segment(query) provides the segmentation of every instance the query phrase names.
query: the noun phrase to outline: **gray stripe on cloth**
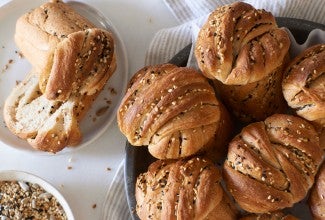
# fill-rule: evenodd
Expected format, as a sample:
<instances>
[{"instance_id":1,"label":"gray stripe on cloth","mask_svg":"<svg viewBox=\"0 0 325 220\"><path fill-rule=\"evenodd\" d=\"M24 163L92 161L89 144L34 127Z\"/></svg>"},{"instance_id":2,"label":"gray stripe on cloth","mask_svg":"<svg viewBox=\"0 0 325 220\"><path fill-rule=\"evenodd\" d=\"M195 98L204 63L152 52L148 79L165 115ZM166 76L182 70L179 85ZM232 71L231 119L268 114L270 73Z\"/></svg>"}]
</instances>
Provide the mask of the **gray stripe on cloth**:
<instances>
[{"instance_id":1,"label":"gray stripe on cloth","mask_svg":"<svg viewBox=\"0 0 325 220\"><path fill-rule=\"evenodd\" d=\"M107 192L103 207L102 214L103 212L103 220L127 220L131 219L131 214L130 216L129 208L127 202L124 181L124 159L119 166L117 171L109 188Z\"/></svg>"},{"instance_id":2,"label":"gray stripe on cloth","mask_svg":"<svg viewBox=\"0 0 325 220\"><path fill-rule=\"evenodd\" d=\"M247 0L243 1L252 5L257 8L265 9L266 11L270 11L275 16L285 17L298 18L316 22L318 23L325 24L325 0L282 0L272 1L271 5L271 1L263 0Z\"/></svg>"},{"instance_id":3,"label":"gray stripe on cloth","mask_svg":"<svg viewBox=\"0 0 325 220\"><path fill-rule=\"evenodd\" d=\"M163 29L156 33L151 42L147 51L145 61L145 65L152 65L164 63L168 62L174 55L186 46L191 43L192 38L191 37L191 26L186 23L185 24L172 28L167 29Z\"/></svg>"},{"instance_id":4,"label":"gray stripe on cloth","mask_svg":"<svg viewBox=\"0 0 325 220\"><path fill-rule=\"evenodd\" d=\"M235 2L235 0L181 0L165 0L165 2L167 6L171 11L177 20L181 23L187 22L189 21L205 15L209 13L217 7L222 5L229 4Z\"/></svg>"}]
</instances>

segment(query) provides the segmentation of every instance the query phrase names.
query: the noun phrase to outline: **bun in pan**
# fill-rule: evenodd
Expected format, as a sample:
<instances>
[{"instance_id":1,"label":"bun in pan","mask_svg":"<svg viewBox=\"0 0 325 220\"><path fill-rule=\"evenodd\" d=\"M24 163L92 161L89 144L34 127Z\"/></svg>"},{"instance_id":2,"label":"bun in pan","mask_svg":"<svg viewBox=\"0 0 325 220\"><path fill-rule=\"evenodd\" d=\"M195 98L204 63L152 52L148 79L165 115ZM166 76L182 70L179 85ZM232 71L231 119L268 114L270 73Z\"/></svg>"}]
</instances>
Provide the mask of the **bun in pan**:
<instances>
[{"instance_id":1,"label":"bun in pan","mask_svg":"<svg viewBox=\"0 0 325 220\"><path fill-rule=\"evenodd\" d=\"M236 219L237 212L228 196L224 192L220 183L221 179L221 175L218 169L209 160L199 157L194 157L187 160L186 159L173 162L171 161L157 161L150 165L147 172L140 175L137 180L136 187L136 199L137 203L136 210L140 219L175 219L179 220L183 219L200 220L227 220Z\"/></svg>"},{"instance_id":2,"label":"bun in pan","mask_svg":"<svg viewBox=\"0 0 325 220\"><path fill-rule=\"evenodd\" d=\"M180 67L170 64L161 64L163 65L149 66L144 68L137 72L132 78L127 91L122 101L117 114L118 125L121 131L132 145L137 146L148 145L149 151L153 156L159 159L174 159L186 157L201 152L214 146L220 151L225 151L225 141L229 136L229 117L227 111L217 99L214 91L205 77L193 69Z\"/></svg>"},{"instance_id":3,"label":"bun in pan","mask_svg":"<svg viewBox=\"0 0 325 220\"><path fill-rule=\"evenodd\" d=\"M287 60L290 40L285 30L279 29L272 14L263 10L257 10L247 3L237 2L232 4L220 7L211 13L208 19L201 29L196 42L195 50L195 54L199 68L205 76L216 81L215 85L226 105L234 114L239 119L246 122L263 120L268 116L276 112L280 112L284 110L285 104L281 90L281 83L283 70L283 66Z\"/></svg>"},{"instance_id":4,"label":"bun in pan","mask_svg":"<svg viewBox=\"0 0 325 220\"><path fill-rule=\"evenodd\" d=\"M277 114L267 118L265 121L253 123L247 126L230 142L229 146L227 159L224 164L224 175L227 188L234 197L236 201L244 210L254 213L264 213L279 210L291 206L304 198L314 182L314 178L323 159L324 152L320 148L318 135L313 126L305 120L295 116L281 114Z\"/></svg>"}]
</instances>

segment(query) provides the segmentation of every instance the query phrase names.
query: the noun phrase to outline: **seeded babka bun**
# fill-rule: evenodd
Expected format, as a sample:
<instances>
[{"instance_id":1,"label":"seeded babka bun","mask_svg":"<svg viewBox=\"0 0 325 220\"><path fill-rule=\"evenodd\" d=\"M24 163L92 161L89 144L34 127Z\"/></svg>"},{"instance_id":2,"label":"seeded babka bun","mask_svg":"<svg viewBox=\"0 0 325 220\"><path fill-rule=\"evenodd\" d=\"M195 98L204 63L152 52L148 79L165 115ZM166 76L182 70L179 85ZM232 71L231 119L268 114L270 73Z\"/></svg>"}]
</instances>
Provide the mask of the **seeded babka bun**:
<instances>
[{"instance_id":1,"label":"seeded babka bun","mask_svg":"<svg viewBox=\"0 0 325 220\"><path fill-rule=\"evenodd\" d=\"M226 142L230 134L231 126L230 118L226 110L218 100L212 87L205 78L198 72L190 68L180 67L170 64L163 64L159 65L145 67L136 73L131 80L129 87L121 103L117 113L118 124L121 131L132 145L137 146L147 145L150 153L155 157L159 159L174 159L186 157L207 150L217 152L225 152L226 148Z\"/></svg>"},{"instance_id":2,"label":"seeded babka bun","mask_svg":"<svg viewBox=\"0 0 325 220\"><path fill-rule=\"evenodd\" d=\"M291 61L285 72L282 87L284 96L289 106L295 110L298 115L312 122L317 126L323 128L325 127L325 44L318 44L307 49L300 54Z\"/></svg>"},{"instance_id":3,"label":"seeded babka bun","mask_svg":"<svg viewBox=\"0 0 325 220\"><path fill-rule=\"evenodd\" d=\"M257 10L247 3L237 2L232 4L220 7L211 13L208 19L199 32L195 47L195 54L199 68L205 76L215 81L215 85L227 107L240 120L246 122L263 120L268 116L276 112L281 112L286 108L281 89L283 66L287 60L290 40L285 30L279 29L272 14L263 10Z\"/></svg>"},{"instance_id":4,"label":"seeded babka bun","mask_svg":"<svg viewBox=\"0 0 325 220\"><path fill-rule=\"evenodd\" d=\"M175 162L169 161L157 161L150 165L147 172L142 174L137 178L136 187L136 211L140 219L144 219L189 220L227 220L236 219L237 211L227 194L224 192L220 183L221 179L221 175L218 169L207 159L199 157L192 157L194 158L181 160Z\"/></svg>"},{"instance_id":5,"label":"seeded babka bun","mask_svg":"<svg viewBox=\"0 0 325 220\"><path fill-rule=\"evenodd\" d=\"M324 154L319 145L319 137L313 126L308 122L302 118L290 115L277 114L267 118L265 121L253 123L245 127L229 144L228 155L223 168L225 181L228 189L236 201L244 210L254 213L264 213L271 212L293 206L293 204L302 200L314 183L314 178L323 159Z\"/></svg>"},{"instance_id":6,"label":"seeded babka bun","mask_svg":"<svg viewBox=\"0 0 325 220\"><path fill-rule=\"evenodd\" d=\"M52 0L40 6L21 16L16 22L15 41L18 47L21 51L26 59L30 62L35 69L36 72L41 72L45 69L49 61L53 55L53 51L59 42L67 38L69 34L80 31L83 31L90 28L95 28L95 25L79 14L67 4L59 0Z\"/></svg>"},{"instance_id":7,"label":"seeded babka bun","mask_svg":"<svg viewBox=\"0 0 325 220\"><path fill-rule=\"evenodd\" d=\"M114 42L112 34L105 30L97 28L85 18L80 15L69 6L61 1L56 0L44 4L20 17L16 24L15 40L18 47L40 76L39 81L41 92L45 94L46 98L54 100L66 101L72 93L79 93L93 95L104 86L115 70L116 65L114 49Z\"/></svg>"},{"instance_id":8,"label":"seeded babka bun","mask_svg":"<svg viewBox=\"0 0 325 220\"><path fill-rule=\"evenodd\" d=\"M39 150L55 153L68 146L78 145L82 139L79 123L82 119L115 70L116 66L114 41L111 33L105 30L97 28L62 1L55 0L44 4L19 18L16 25L15 41L17 45L27 59L32 64L33 68L26 78L14 88L5 101L4 112L4 119L9 130L17 136L28 141L31 146Z\"/></svg>"}]
</instances>

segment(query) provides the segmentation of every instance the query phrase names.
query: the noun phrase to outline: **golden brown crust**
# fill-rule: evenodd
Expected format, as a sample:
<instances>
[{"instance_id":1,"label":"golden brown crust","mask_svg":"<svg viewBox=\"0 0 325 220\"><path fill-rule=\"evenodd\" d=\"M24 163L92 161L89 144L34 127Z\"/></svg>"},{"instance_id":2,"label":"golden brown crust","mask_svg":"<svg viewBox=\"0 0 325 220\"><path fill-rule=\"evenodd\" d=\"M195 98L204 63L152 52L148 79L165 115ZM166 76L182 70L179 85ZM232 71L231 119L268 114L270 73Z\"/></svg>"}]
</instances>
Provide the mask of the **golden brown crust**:
<instances>
[{"instance_id":1,"label":"golden brown crust","mask_svg":"<svg viewBox=\"0 0 325 220\"><path fill-rule=\"evenodd\" d=\"M227 85L246 85L244 84L255 82L268 76L268 74L282 64L283 60L289 49L290 41L285 31L278 29L272 14L263 10L257 10L247 3L237 2L232 4L217 8L214 12L211 13L207 21L201 29L196 43L195 52L199 67L206 76L212 79L216 79Z\"/></svg>"},{"instance_id":2,"label":"golden brown crust","mask_svg":"<svg viewBox=\"0 0 325 220\"><path fill-rule=\"evenodd\" d=\"M199 68L206 77L215 80L215 85L227 107L240 120L244 122L258 121L263 120L268 116L275 113L282 113L285 106L285 102L282 96L281 87L283 68L287 57L290 44L290 40L285 30L279 29L272 14L263 10L257 10L247 3L237 2L232 4L220 7L210 14L208 19L199 32L195 47L195 54Z\"/></svg>"},{"instance_id":3,"label":"golden brown crust","mask_svg":"<svg viewBox=\"0 0 325 220\"><path fill-rule=\"evenodd\" d=\"M245 217L240 218L240 220L298 220L297 218L289 214L287 214L287 215L279 211L273 213L257 214L250 214L243 216Z\"/></svg>"},{"instance_id":4,"label":"golden brown crust","mask_svg":"<svg viewBox=\"0 0 325 220\"><path fill-rule=\"evenodd\" d=\"M173 219L177 220L186 219L202 219L206 220L219 219L236 219L236 212L230 200L224 192L220 184L221 178L220 173L213 163L203 158L195 157L188 160L180 160L175 162L169 161L157 161L150 165L147 172L140 175L137 180L136 187L136 199L137 203L136 210L140 219Z\"/></svg>"},{"instance_id":5,"label":"golden brown crust","mask_svg":"<svg viewBox=\"0 0 325 220\"><path fill-rule=\"evenodd\" d=\"M114 47L114 42L111 33L97 28L93 28L83 31L75 32L69 35L56 46L52 60L47 68L47 71L41 73L40 78L40 87L47 99L53 99L63 101L67 100L71 94L83 94L91 95L101 90L115 70Z\"/></svg>"},{"instance_id":6,"label":"golden brown crust","mask_svg":"<svg viewBox=\"0 0 325 220\"><path fill-rule=\"evenodd\" d=\"M286 108L285 102L282 93L281 83L282 81L282 74L284 65L281 65L266 77L256 82L251 83L244 85L226 85L217 80L213 81L214 85L220 96L222 100L235 117L241 121L245 122L260 121L275 113L282 113Z\"/></svg>"},{"instance_id":7,"label":"golden brown crust","mask_svg":"<svg viewBox=\"0 0 325 220\"><path fill-rule=\"evenodd\" d=\"M315 183L311 191L311 193L309 199L309 206L312 214L315 220L320 220L325 218L325 163L323 163L315 180Z\"/></svg>"},{"instance_id":8,"label":"golden brown crust","mask_svg":"<svg viewBox=\"0 0 325 220\"><path fill-rule=\"evenodd\" d=\"M319 143L319 138L313 126L303 119L289 115L277 114L268 118L263 122L252 123L246 127L230 142L227 159L224 164L224 172L225 180L229 190L237 202L244 210L255 213L262 213L275 211L286 207L290 207L295 203L303 199L313 184L314 177L323 158L323 152L320 148Z\"/></svg>"},{"instance_id":9,"label":"golden brown crust","mask_svg":"<svg viewBox=\"0 0 325 220\"><path fill-rule=\"evenodd\" d=\"M70 34L74 32L85 30L89 28L94 28L93 24L73 10L70 6L60 1L53 1L44 4L19 18L16 24L15 40L17 45L23 54L36 69L37 72L41 72L45 69L49 59L53 54L53 50L56 45Z\"/></svg>"},{"instance_id":10,"label":"golden brown crust","mask_svg":"<svg viewBox=\"0 0 325 220\"><path fill-rule=\"evenodd\" d=\"M298 115L310 121L314 122L317 126L325 127L325 52L325 44L318 44L307 49L292 60L285 72L284 79L282 85L284 96L289 106L294 109Z\"/></svg>"},{"instance_id":11,"label":"golden brown crust","mask_svg":"<svg viewBox=\"0 0 325 220\"><path fill-rule=\"evenodd\" d=\"M150 154L159 159L174 159L192 155L200 151L214 138L217 131L218 125L221 121L220 103L216 98L213 88L209 84L206 78L193 69L187 68L183 68L170 64L161 64L163 65L149 66L144 68L137 72L130 82L129 88L122 101L117 114L118 122L121 131L127 138L130 143L135 146L148 145ZM216 137L222 139L227 139L227 134L223 137Z\"/></svg>"},{"instance_id":12,"label":"golden brown crust","mask_svg":"<svg viewBox=\"0 0 325 220\"><path fill-rule=\"evenodd\" d=\"M16 25L15 39L18 46L26 57L40 74L40 89L45 94L46 98L61 101L66 101L72 93L76 94L78 93L91 95L102 89L102 88L116 69L110 66L116 66L114 56L114 43L112 35L107 31L95 28L91 23L76 12L66 4L60 1L55 1L44 4L19 18Z\"/></svg>"}]
</instances>

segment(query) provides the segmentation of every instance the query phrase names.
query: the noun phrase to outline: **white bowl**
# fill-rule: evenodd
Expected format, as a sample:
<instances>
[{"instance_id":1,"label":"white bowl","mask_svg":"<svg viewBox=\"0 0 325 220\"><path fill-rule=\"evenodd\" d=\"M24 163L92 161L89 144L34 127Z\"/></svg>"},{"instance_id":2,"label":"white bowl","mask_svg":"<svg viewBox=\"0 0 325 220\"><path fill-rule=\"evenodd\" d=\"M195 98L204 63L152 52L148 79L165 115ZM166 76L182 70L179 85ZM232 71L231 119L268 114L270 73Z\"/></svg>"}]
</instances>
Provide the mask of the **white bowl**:
<instances>
[{"instance_id":1,"label":"white bowl","mask_svg":"<svg viewBox=\"0 0 325 220\"><path fill-rule=\"evenodd\" d=\"M12 170L7 170L9 171L0 171L0 181L21 181L38 184L41 187L47 192L53 195L57 200L63 208L66 214L68 220L73 220L75 219L72 212L70 207L65 199L58 190L46 181L39 177L29 173L25 172Z\"/></svg>"}]
</instances>

